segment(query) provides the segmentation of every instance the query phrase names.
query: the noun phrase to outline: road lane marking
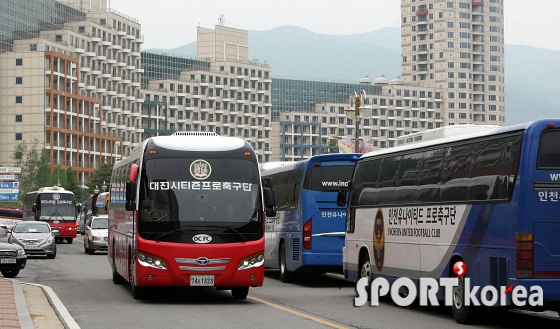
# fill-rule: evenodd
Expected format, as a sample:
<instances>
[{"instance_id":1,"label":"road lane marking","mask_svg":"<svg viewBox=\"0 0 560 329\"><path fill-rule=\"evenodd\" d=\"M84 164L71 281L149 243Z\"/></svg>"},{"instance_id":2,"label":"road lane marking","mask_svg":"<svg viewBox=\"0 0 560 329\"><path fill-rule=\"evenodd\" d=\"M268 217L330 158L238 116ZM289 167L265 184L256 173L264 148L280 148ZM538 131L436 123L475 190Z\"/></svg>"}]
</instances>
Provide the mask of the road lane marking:
<instances>
[{"instance_id":1,"label":"road lane marking","mask_svg":"<svg viewBox=\"0 0 560 329\"><path fill-rule=\"evenodd\" d=\"M249 296L247 298L251 299L256 301L267 305L281 310L287 312L291 313L322 324L329 326L333 328L342 329L348 329L348 328L316 317L303 313L299 312L283 306L270 302L255 297Z\"/></svg>"}]
</instances>

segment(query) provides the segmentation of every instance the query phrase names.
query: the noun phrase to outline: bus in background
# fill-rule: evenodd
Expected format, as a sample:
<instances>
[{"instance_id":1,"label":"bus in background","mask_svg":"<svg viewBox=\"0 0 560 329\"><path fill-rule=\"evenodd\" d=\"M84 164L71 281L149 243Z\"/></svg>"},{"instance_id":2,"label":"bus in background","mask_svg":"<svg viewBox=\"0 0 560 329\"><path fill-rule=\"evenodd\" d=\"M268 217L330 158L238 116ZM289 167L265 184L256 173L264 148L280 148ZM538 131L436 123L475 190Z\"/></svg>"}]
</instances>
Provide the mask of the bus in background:
<instances>
[{"instance_id":1,"label":"bus in background","mask_svg":"<svg viewBox=\"0 0 560 329\"><path fill-rule=\"evenodd\" d=\"M77 225L76 227L77 214L76 201L73 192L69 191L57 186L51 187L43 187L36 191L27 193L24 199L24 211L23 220L30 220L45 221L50 225L52 230L57 230L61 233L55 238L58 243L65 239L68 243L72 243L77 233Z\"/></svg>"},{"instance_id":2,"label":"bus in background","mask_svg":"<svg viewBox=\"0 0 560 329\"><path fill-rule=\"evenodd\" d=\"M261 165L261 176L271 180L275 195L276 216L266 218L265 232L265 268L279 268L282 282L292 282L300 273L324 273L328 271L340 271L342 267L342 249L344 245L344 235L346 208L337 205L337 194L350 180L355 163L362 154L341 153L312 156L308 159L296 162L286 162L266 163Z\"/></svg>"},{"instance_id":3,"label":"bus in background","mask_svg":"<svg viewBox=\"0 0 560 329\"><path fill-rule=\"evenodd\" d=\"M129 281L133 298L142 298L147 286L195 286L231 290L234 299L245 299L250 287L262 286L264 278L263 254L264 250L264 215L274 216L274 193L265 180L262 185L256 155L251 145L242 139L201 132L177 132L170 136L151 137L135 147L131 155L115 164L110 185L109 230L108 258L113 274L113 283L118 284Z\"/></svg>"},{"instance_id":4,"label":"bus in background","mask_svg":"<svg viewBox=\"0 0 560 329\"><path fill-rule=\"evenodd\" d=\"M544 293L545 306L531 309L539 312L547 309L560 310L560 245L557 241L560 234L560 125L560 119L547 119L504 127L487 128L463 135L447 134L460 126L440 128L441 138L414 143L404 143L400 146L368 153L358 160L349 188L345 246L343 254L344 277L356 282L364 276L370 280L381 277L391 282L400 277L409 277L418 286L420 277L436 279L455 277L453 267L461 262L465 263L471 287L493 287L499 291L508 287L525 287L528 292L531 286L540 286ZM460 277L458 286L453 288L452 312L457 323L471 323L476 320L481 308L465 302L465 277ZM339 204L344 205L348 193L344 191L339 194ZM443 302L445 289L440 288L436 296ZM511 295L507 295L507 305L514 307ZM473 293L481 301L481 291L489 291L481 289Z\"/></svg>"}]
</instances>

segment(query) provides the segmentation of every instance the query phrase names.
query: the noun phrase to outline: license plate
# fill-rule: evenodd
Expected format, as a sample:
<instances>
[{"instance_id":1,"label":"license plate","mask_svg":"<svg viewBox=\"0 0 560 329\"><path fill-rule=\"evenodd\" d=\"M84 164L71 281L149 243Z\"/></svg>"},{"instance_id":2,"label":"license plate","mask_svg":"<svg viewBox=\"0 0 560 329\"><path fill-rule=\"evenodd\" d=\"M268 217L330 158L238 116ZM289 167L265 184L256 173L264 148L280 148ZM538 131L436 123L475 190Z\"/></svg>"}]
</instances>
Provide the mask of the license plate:
<instances>
[{"instance_id":1,"label":"license plate","mask_svg":"<svg viewBox=\"0 0 560 329\"><path fill-rule=\"evenodd\" d=\"M193 286L214 286L214 275L191 275L190 278L190 285Z\"/></svg>"},{"instance_id":2,"label":"license plate","mask_svg":"<svg viewBox=\"0 0 560 329\"><path fill-rule=\"evenodd\" d=\"M0 264L14 264L16 263L16 259L0 259Z\"/></svg>"},{"instance_id":3,"label":"license plate","mask_svg":"<svg viewBox=\"0 0 560 329\"><path fill-rule=\"evenodd\" d=\"M26 245L24 249L38 249L38 246L36 245Z\"/></svg>"}]
</instances>

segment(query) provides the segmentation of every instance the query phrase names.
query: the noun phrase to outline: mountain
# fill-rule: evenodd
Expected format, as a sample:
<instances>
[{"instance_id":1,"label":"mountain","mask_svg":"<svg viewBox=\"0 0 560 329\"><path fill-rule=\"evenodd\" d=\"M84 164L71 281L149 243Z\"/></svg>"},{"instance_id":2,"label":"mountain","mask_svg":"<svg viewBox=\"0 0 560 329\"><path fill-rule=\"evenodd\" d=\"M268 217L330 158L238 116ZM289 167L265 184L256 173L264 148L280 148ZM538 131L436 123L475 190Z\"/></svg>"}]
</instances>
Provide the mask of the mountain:
<instances>
[{"instance_id":1,"label":"mountain","mask_svg":"<svg viewBox=\"0 0 560 329\"><path fill-rule=\"evenodd\" d=\"M263 31L249 31L249 43L252 49L252 58L268 63L272 69L273 77L289 77L307 79L323 79L345 81L357 81L365 75L373 79L383 74L389 79L400 75L400 28L384 28L376 31L351 35L329 35L319 34L296 26L283 26L274 29ZM511 124L543 118L560 116L560 99L553 95L560 95L560 52L556 51L521 45L505 45L506 78L506 123ZM173 49L154 49L162 52L196 57L196 42Z\"/></svg>"}]
</instances>

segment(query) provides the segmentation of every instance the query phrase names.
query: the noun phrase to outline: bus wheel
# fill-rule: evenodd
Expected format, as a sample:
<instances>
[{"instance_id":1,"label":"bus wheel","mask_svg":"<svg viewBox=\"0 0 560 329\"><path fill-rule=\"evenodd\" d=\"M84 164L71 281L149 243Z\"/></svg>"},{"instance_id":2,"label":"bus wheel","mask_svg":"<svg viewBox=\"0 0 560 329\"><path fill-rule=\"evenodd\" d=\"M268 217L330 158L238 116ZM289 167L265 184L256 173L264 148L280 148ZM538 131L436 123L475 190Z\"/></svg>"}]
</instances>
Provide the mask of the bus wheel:
<instances>
[{"instance_id":1,"label":"bus wheel","mask_svg":"<svg viewBox=\"0 0 560 329\"><path fill-rule=\"evenodd\" d=\"M115 258L115 254L116 254L114 249L113 247L113 251L112 270L112 279L114 284L123 284L125 281L125 279L118 273L116 269Z\"/></svg>"},{"instance_id":2,"label":"bus wheel","mask_svg":"<svg viewBox=\"0 0 560 329\"><path fill-rule=\"evenodd\" d=\"M287 283L293 282L294 278L294 272L287 270L286 265L285 243L281 243L279 267L280 269L280 277L282 282Z\"/></svg>"},{"instance_id":3,"label":"bus wheel","mask_svg":"<svg viewBox=\"0 0 560 329\"><path fill-rule=\"evenodd\" d=\"M132 262L130 265L130 279L131 293L134 299L142 299L145 297L146 287L143 287L137 286L134 280L134 275L133 277L134 269ZM135 260L131 260L131 262L133 261Z\"/></svg>"},{"instance_id":4,"label":"bus wheel","mask_svg":"<svg viewBox=\"0 0 560 329\"><path fill-rule=\"evenodd\" d=\"M10 270L3 270L1 271L2 275L6 278L13 278L17 276L19 274L20 270L21 269L14 269Z\"/></svg>"},{"instance_id":5,"label":"bus wheel","mask_svg":"<svg viewBox=\"0 0 560 329\"><path fill-rule=\"evenodd\" d=\"M247 296L249 291L249 287L235 287L237 288L232 288L231 291L233 298L238 300L242 300L246 299Z\"/></svg>"},{"instance_id":6,"label":"bus wheel","mask_svg":"<svg viewBox=\"0 0 560 329\"><path fill-rule=\"evenodd\" d=\"M474 305L466 306L465 303L465 277L458 278L458 285L455 287L453 287L453 296L452 311L455 321L460 324L473 324L478 320L478 316L481 310L481 306L472 306Z\"/></svg>"}]
</instances>

